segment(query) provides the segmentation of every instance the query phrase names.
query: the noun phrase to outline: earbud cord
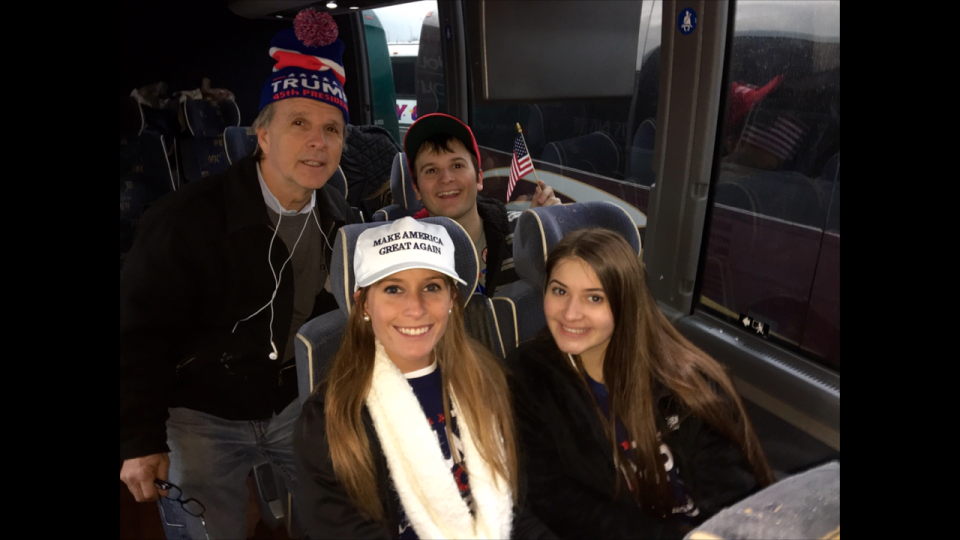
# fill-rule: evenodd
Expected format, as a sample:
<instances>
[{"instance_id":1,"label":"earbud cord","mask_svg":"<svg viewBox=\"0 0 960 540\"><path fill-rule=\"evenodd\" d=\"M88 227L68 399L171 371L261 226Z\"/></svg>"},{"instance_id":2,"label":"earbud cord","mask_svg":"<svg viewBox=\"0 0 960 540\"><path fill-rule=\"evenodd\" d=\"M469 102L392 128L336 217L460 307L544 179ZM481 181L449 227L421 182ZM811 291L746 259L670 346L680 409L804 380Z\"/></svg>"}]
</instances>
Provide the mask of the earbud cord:
<instances>
[{"instance_id":1,"label":"earbud cord","mask_svg":"<svg viewBox=\"0 0 960 540\"><path fill-rule=\"evenodd\" d=\"M287 264L291 261L297 247L309 223L309 218L307 218L299 236L288 258L283 264L278 275L272 264L272 248L278 233L283 214L279 213L278 222L276 227L268 249L268 262L275 281L275 289L269 302L248 317L237 322L234 327L231 333L235 333L240 323L250 320L269 306L271 310L271 314L269 326L270 336L270 344L273 351L271 358L273 360L279 360L279 352L276 347L274 340L273 324L275 316L275 313L273 304L277 295L282 278L283 272ZM326 245L332 250L328 237L324 232L315 211L311 211L320 232L324 239Z\"/></svg>"},{"instance_id":2,"label":"earbud cord","mask_svg":"<svg viewBox=\"0 0 960 540\"><path fill-rule=\"evenodd\" d=\"M328 238L324 232L322 227L317 216L316 212L313 212L313 216L316 223L321 234L324 238L326 244L330 249L332 253L334 248L329 242Z\"/></svg>"},{"instance_id":3,"label":"earbud cord","mask_svg":"<svg viewBox=\"0 0 960 540\"><path fill-rule=\"evenodd\" d=\"M251 315L246 318L242 319L236 323L231 333L235 333L237 328L241 322L247 321L256 316L269 306L271 309L270 336L271 346L273 346L273 328L272 328L274 316L273 307L273 303L278 292L282 277L283 271L292 258L299 243L309 223L309 219L305 220L304 226L288 258L283 264L278 275L272 264L272 248L277 237L283 215L280 214L276 228L268 249L268 262L275 281L275 289L271 297L270 301Z\"/></svg>"}]
</instances>

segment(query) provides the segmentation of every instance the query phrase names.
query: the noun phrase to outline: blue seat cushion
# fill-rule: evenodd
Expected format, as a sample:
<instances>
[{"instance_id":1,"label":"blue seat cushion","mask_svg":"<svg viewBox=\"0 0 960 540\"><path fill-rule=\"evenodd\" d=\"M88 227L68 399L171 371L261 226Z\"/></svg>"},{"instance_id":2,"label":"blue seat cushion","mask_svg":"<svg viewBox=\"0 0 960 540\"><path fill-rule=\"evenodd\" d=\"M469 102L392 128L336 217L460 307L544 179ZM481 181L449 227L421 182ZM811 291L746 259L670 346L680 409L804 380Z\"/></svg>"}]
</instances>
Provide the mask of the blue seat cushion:
<instances>
[{"instance_id":1,"label":"blue seat cushion","mask_svg":"<svg viewBox=\"0 0 960 540\"><path fill-rule=\"evenodd\" d=\"M612 230L621 234L639 256L642 249L642 242L636 225L626 211L612 203L601 201L591 201L579 203L536 208L524 212L519 219L514 242L514 256L517 272L521 278L537 291L543 291L545 283L545 265L549 253L566 234L583 228L598 227Z\"/></svg>"},{"instance_id":2,"label":"blue seat cushion","mask_svg":"<svg viewBox=\"0 0 960 540\"><path fill-rule=\"evenodd\" d=\"M245 127L229 126L224 130L223 135L226 153L228 160L230 164L236 163L245 156L253 154L257 148L258 142L256 134L250 127Z\"/></svg>"}]
</instances>

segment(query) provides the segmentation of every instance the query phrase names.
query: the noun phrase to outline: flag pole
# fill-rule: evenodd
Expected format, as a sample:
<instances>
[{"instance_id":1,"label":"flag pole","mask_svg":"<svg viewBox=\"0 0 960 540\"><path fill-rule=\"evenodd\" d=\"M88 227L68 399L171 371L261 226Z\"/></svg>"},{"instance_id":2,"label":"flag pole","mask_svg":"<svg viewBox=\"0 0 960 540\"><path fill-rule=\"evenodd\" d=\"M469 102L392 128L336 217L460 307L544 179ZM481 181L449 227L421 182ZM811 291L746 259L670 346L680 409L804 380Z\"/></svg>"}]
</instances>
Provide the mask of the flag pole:
<instances>
[{"instance_id":1,"label":"flag pole","mask_svg":"<svg viewBox=\"0 0 960 540\"><path fill-rule=\"evenodd\" d=\"M531 167L533 170L538 186L540 182L536 169L534 165L532 156L526 143L525 138L523 135L521 126L518 122L516 125L518 132L520 135L527 153L531 159Z\"/></svg>"}]
</instances>

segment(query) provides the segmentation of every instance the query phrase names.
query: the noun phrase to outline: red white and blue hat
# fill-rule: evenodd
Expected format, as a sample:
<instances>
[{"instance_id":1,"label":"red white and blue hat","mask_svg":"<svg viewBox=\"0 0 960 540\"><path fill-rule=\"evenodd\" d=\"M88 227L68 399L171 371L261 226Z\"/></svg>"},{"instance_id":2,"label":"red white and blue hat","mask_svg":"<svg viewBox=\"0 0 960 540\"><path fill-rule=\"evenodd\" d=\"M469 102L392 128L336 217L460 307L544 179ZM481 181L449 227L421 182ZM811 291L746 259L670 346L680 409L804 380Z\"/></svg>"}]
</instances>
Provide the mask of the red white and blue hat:
<instances>
[{"instance_id":1,"label":"red white and blue hat","mask_svg":"<svg viewBox=\"0 0 960 540\"><path fill-rule=\"evenodd\" d=\"M342 60L345 45L338 37L337 25L329 13L319 13L310 8L302 11L295 17L294 28L281 31L272 38L269 54L276 62L271 76L266 82L262 90L259 110L274 102L295 97L314 99L339 108L343 114L345 123L349 123L347 100L344 89L345 75Z\"/></svg>"}]
</instances>

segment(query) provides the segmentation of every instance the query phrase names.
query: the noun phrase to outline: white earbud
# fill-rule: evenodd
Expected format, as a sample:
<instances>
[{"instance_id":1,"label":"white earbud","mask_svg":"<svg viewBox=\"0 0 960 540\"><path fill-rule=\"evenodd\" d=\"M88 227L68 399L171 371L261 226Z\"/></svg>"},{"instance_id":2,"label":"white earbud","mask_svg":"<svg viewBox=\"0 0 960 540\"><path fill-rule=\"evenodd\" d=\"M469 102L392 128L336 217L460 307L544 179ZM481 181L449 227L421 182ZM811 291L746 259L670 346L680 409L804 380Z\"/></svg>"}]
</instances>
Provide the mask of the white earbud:
<instances>
[{"instance_id":1,"label":"white earbud","mask_svg":"<svg viewBox=\"0 0 960 540\"><path fill-rule=\"evenodd\" d=\"M275 289L268 303L248 317L237 322L233 328L232 333L235 333L240 323L251 319L269 307L271 316L269 325L271 345L272 351L269 355L269 359L273 361L279 360L280 356L276 346L273 340L274 302L279 289L283 271L292 258L309 223L309 217L305 219L304 225L288 257L281 267L280 272L276 272L272 263L272 249L279 232L279 228L284 214L280 213L277 225L274 229L274 234L269 245L267 261L269 265L275 281ZM316 222L319 228L319 222L316 217L316 213L312 211ZM320 227L320 231L326 241L326 236Z\"/></svg>"}]
</instances>

